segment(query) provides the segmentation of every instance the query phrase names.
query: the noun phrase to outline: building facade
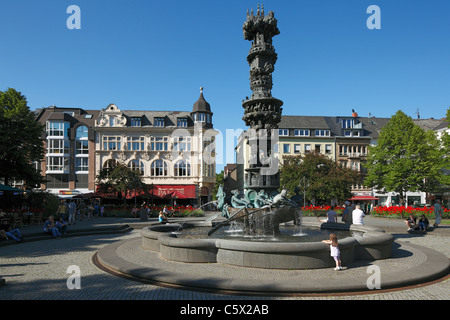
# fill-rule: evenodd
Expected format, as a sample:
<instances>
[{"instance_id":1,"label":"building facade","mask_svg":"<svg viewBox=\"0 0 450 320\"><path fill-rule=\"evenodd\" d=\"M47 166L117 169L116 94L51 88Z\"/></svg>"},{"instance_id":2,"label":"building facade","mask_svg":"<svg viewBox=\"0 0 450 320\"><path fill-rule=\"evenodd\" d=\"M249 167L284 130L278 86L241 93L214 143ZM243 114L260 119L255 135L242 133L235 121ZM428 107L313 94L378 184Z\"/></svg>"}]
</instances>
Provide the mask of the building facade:
<instances>
[{"instance_id":1,"label":"building facade","mask_svg":"<svg viewBox=\"0 0 450 320\"><path fill-rule=\"evenodd\" d=\"M110 168L118 163L122 163L142 174L143 182L154 187L153 193L155 200L194 204L201 204L211 200L215 181L215 137L218 132L213 129L211 108L201 92L191 111L138 111L122 110L112 103L102 110L89 110L51 107L40 110L37 116L38 121L44 124L46 129L43 138L47 153L40 165L41 171L48 181L40 187L62 197L92 192L96 191L96 177L102 168Z\"/></svg>"},{"instance_id":2,"label":"building facade","mask_svg":"<svg viewBox=\"0 0 450 320\"><path fill-rule=\"evenodd\" d=\"M46 183L41 185L41 189L46 190L61 197L70 197L77 194L93 192L95 188L95 169L94 165L95 145L95 119L98 117L99 111L91 110L84 110L80 108L61 108L54 106L46 108L37 111L37 120L45 126L45 130L42 137L46 152L44 158L38 166L42 174L46 179Z\"/></svg>"},{"instance_id":3,"label":"building facade","mask_svg":"<svg viewBox=\"0 0 450 320\"><path fill-rule=\"evenodd\" d=\"M376 144L381 130L391 118L361 117L354 111L348 116L281 116L281 120L278 126L278 143L273 146L275 156L281 164L284 156L301 155L308 152L317 152L329 157L341 165L355 170L361 173L361 181L352 187L353 199L364 201L373 197L377 198L377 205L399 205L399 196L394 192L385 192L366 187L363 183L365 170L364 165L369 152L369 146ZM240 137L236 149L237 169L237 183L240 188L244 189L248 187L245 183L244 173L252 154L245 131ZM430 119L412 119L416 124L427 130L436 130L446 127L442 125L444 120ZM426 192L407 192L406 196L408 205L426 204L428 199Z\"/></svg>"}]
</instances>

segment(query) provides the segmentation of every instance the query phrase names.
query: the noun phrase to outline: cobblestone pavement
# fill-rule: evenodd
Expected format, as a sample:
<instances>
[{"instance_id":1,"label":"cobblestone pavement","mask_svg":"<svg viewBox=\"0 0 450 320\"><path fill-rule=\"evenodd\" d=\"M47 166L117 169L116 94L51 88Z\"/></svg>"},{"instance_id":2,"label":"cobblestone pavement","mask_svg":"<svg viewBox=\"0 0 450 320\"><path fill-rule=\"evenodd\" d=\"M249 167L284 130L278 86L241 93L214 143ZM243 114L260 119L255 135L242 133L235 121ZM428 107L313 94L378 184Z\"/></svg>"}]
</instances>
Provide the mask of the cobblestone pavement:
<instances>
[{"instance_id":1,"label":"cobblestone pavement","mask_svg":"<svg viewBox=\"0 0 450 320\"><path fill-rule=\"evenodd\" d=\"M368 294L335 294L310 296L302 295L291 297L278 297L235 295L230 295L170 288L137 282L114 276L99 269L92 261L93 254L102 247L115 241L139 237L139 230L134 230L129 233L118 235L95 235L67 238L56 240L52 239L0 247L0 276L6 280L6 285L0 287L0 300L49 300L192 300L253 300L257 299L290 300L406 300L446 300L450 298L450 279L427 285L418 286L400 290L376 292ZM450 237L445 233L436 234L430 233L423 236L411 236L405 232L394 234L397 242L416 244L434 249L441 252L450 258ZM72 273L68 272L69 266L78 266L80 271L80 289L68 289L68 280Z\"/></svg>"}]
</instances>

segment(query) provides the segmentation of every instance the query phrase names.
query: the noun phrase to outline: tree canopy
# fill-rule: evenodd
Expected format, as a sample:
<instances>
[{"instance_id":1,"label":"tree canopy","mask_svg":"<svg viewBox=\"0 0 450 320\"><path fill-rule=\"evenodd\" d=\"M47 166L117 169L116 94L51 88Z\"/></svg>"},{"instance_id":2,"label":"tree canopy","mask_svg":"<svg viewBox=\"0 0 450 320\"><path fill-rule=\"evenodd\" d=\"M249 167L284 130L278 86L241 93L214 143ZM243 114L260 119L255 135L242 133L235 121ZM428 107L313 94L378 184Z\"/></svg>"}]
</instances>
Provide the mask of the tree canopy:
<instances>
[{"instance_id":1,"label":"tree canopy","mask_svg":"<svg viewBox=\"0 0 450 320\"><path fill-rule=\"evenodd\" d=\"M359 178L359 173L351 169L343 167L330 158L320 153L311 152L300 155L283 157L283 162L280 169L280 180L281 186L287 190L290 194L294 194L296 189L306 196L307 202L311 203L311 199L315 199L316 204L330 203L332 199L342 201L351 197L351 186L357 182Z\"/></svg>"},{"instance_id":2,"label":"tree canopy","mask_svg":"<svg viewBox=\"0 0 450 320\"><path fill-rule=\"evenodd\" d=\"M369 153L367 161L365 165L368 171L365 181L365 185L381 190L398 192L402 204L406 195L406 191L420 191L427 192L434 191L445 179L442 170L445 166L443 155L445 151L435 133L431 130L426 131L419 126L415 124L411 118L399 110L382 129L376 145L369 147Z\"/></svg>"},{"instance_id":3,"label":"tree canopy","mask_svg":"<svg viewBox=\"0 0 450 320\"><path fill-rule=\"evenodd\" d=\"M96 181L98 188L98 192L109 194L116 193L119 198L122 197L125 201L128 194L136 191L137 194L143 194L145 197L152 188L152 187L144 183L142 179L142 174L138 170L134 170L122 163L119 163L111 168L103 168L96 177Z\"/></svg>"},{"instance_id":4,"label":"tree canopy","mask_svg":"<svg viewBox=\"0 0 450 320\"><path fill-rule=\"evenodd\" d=\"M36 186L44 180L33 164L34 161L41 161L45 152L41 138L44 129L42 125L36 121L35 115L30 111L27 102L26 97L14 89L10 88L4 92L0 91L0 133L1 137L0 150L0 177L4 179L5 184L8 184L12 179L23 180L26 186L31 188Z\"/></svg>"}]
</instances>

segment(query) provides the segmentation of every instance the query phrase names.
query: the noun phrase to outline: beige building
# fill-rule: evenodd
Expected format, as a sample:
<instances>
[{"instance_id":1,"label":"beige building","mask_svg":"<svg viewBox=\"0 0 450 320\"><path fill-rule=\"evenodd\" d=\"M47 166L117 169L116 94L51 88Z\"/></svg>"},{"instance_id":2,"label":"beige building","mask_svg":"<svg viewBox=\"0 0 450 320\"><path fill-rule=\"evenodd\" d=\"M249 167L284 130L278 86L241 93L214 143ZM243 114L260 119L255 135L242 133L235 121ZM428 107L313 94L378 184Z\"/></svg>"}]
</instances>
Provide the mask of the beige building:
<instances>
[{"instance_id":1,"label":"beige building","mask_svg":"<svg viewBox=\"0 0 450 320\"><path fill-rule=\"evenodd\" d=\"M389 119L382 118L360 117L354 112L350 115L333 117L321 116L282 116L278 128L278 143L273 146L275 161L281 164L285 156L301 155L310 152L316 152L327 156L341 165L358 171L364 174L363 164L367 157L369 145L376 142L379 131ZM244 180L245 170L248 166L248 161L251 157L251 152L245 132L239 138L236 149L238 164L237 173L239 186L245 189ZM372 195L372 191L360 183L353 186L352 191L355 196L367 196Z\"/></svg>"},{"instance_id":2,"label":"beige building","mask_svg":"<svg viewBox=\"0 0 450 320\"><path fill-rule=\"evenodd\" d=\"M120 162L142 173L144 183L154 186L153 195L155 199L180 203L205 203L211 200L215 181L215 137L218 132L213 129L210 105L205 101L202 91L199 98L194 104L192 111L137 111L121 110L118 106L111 104L101 111L95 123L96 136L95 143L95 166L97 174L102 168L111 167Z\"/></svg>"}]
</instances>

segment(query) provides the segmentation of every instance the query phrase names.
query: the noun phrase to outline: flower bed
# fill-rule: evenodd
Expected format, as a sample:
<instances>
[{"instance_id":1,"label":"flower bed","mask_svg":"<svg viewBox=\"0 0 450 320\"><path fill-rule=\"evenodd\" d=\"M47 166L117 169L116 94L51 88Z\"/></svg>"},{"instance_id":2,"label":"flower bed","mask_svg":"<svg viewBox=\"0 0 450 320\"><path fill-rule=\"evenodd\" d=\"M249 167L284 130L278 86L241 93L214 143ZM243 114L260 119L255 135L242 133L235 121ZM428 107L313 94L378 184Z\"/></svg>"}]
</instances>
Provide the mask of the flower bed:
<instances>
[{"instance_id":1,"label":"flower bed","mask_svg":"<svg viewBox=\"0 0 450 320\"><path fill-rule=\"evenodd\" d=\"M189 216L196 217L203 216L203 210L190 206L168 206L167 209L174 212L174 217L184 217ZM132 216L132 212L133 206L115 205L105 205L105 216L128 217ZM163 210L164 206L146 206L147 209L149 209L149 216L154 217L158 217L159 212ZM140 207L137 208L140 209Z\"/></svg>"},{"instance_id":2,"label":"flower bed","mask_svg":"<svg viewBox=\"0 0 450 320\"><path fill-rule=\"evenodd\" d=\"M331 209L331 206L317 206L311 205L309 206L301 207L303 217L304 216L326 216L327 212ZM338 215L342 213L344 209L343 207L335 206L334 209Z\"/></svg>"},{"instance_id":3,"label":"flower bed","mask_svg":"<svg viewBox=\"0 0 450 320\"><path fill-rule=\"evenodd\" d=\"M166 208L170 211L173 211L175 217L182 217L191 216L196 217L203 216L203 210L190 206L169 206ZM149 207L152 214L158 216L160 211L164 210L164 206L152 206L154 207Z\"/></svg>"},{"instance_id":4,"label":"flower bed","mask_svg":"<svg viewBox=\"0 0 450 320\"><path fill-rule=\"evenodd\" d=\"M420 217L421 215L425 215L425 217L434 219L435 215L434 214L434 207L427 207L419 208L408 206L379 206L373 208L371 214L373 215L386 217L399 218L406 218L411 214L416 217ZM446 219L450 218L450 210L446 208L443 208L444 212L442 218Z\"/></svg>"}]
</instances>

